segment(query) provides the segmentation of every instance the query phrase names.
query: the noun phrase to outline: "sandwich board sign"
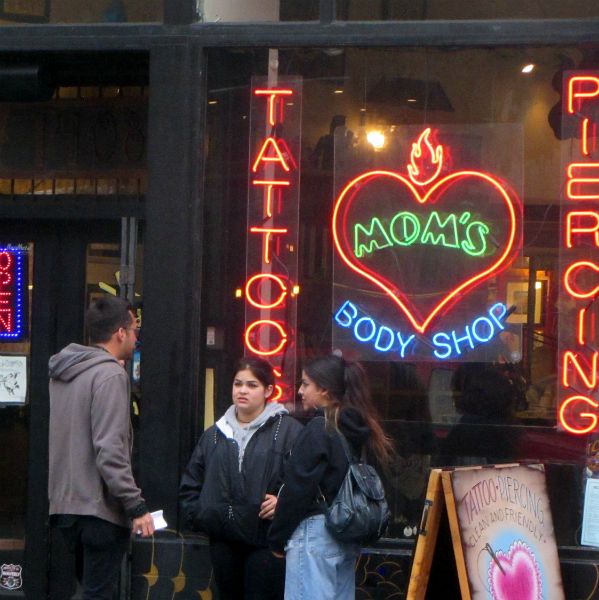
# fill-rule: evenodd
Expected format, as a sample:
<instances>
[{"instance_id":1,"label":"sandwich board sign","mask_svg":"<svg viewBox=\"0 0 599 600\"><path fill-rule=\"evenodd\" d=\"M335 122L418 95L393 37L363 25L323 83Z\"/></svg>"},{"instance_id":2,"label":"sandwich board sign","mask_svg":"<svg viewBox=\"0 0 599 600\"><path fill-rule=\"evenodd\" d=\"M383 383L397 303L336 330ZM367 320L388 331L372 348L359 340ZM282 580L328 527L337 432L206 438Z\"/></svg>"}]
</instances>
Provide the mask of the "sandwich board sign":
<instances>
[{"instance_id":1,"label":"sandwich board sign","mask_svg":"<svg viewBox=\"0 0 599 600\"><path fill-rule=\"evenodd\" d=\"M407 598L411 600L419 600L430 597L434 574L434 585L442 585L446 590L454 584L464 600L565 600L543 465L527 465L511 464L446 470L435 469L431 472L420 531L415 551ZM444 582L444 578L434 566L435 555L439 555L444 521L451 539L451 550L444 553L441 572L453 569L455 574Z\"/></svg>"}]
</instances>

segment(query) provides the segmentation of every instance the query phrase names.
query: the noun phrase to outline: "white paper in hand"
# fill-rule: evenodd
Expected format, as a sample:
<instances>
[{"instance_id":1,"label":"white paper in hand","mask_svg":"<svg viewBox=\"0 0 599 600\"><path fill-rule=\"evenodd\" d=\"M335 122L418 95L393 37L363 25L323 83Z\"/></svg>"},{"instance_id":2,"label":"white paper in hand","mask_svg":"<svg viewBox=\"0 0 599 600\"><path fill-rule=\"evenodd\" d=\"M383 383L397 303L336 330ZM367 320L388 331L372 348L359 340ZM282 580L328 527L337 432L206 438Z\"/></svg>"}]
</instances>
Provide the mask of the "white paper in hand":
<instances>
[{"instance_id":1,"label":"white paper in hand","mask_svg":"<svg viewBox=\"0 0 599 600\"><path fill-rule=\"evenodd\" d=\"M164 518L163 515L163 510L158 510L151 513L154 522L154 526L156 530L162 529L167 527L167 523Z\"/></svg>"}]
</instances>

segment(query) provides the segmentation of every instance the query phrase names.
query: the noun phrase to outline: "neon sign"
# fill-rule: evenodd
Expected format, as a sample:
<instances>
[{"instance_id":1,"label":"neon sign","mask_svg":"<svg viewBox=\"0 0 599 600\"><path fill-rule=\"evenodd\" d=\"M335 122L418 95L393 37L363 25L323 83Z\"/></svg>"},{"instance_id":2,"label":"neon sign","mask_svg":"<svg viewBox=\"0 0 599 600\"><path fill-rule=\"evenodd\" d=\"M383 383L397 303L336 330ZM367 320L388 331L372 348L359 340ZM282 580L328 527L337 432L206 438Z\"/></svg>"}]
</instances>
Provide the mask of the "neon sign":
<instances>
[{"instance_id":1,"label":"neon sign","mask_svg":"<svg viewBox=\"0 0 599 600\"><path fill-rule=\"evenodd\" d=\"M359 259L366 253L394 245L409 246L415 243L443 246L447 248L459 249L471 256L477 256L484 255L487 250L487 237L490 232L490 226L481 221L472 221L468 223L472 215L467 211L460 215L452 214L443 214L437 211L432 211L428 216L421 216L409 211L400 211L390 219L387 229L379 217L374 217L368 225L356 223L354 227L354 255Z\"/></svg>"},{"instance_id":2,"label":"neon sign","mask_svg":"<svg viewBox=\"0 0 599 600\"><path fill-rule=\"evenodd\" d=\"M471 159L466 162L467 168L453 168L452 163L469 154L469 150L436 141L440 133L428 127L411 138L414 142L408 145L409 134L400 131L387 159L391 166L397 167L400 142L405 153L409 147L409 161L404 172L383 167L359 171L350 160L354 171L340 177L336 172L337 194L333 208L332 230L337 262L335 277L340 283L333 308L335 324L360 345L368 342L373 358L382 350L400 358L422 360L458 359L473 360L472 351L494 340L505 329L508 309L496 293L484 292L490 286L496 288L501 276L521 250L522 226L522 207L519 197L512 187L490 171L475 168ZM355 299L341 293L349 287L361 288ZM345 325L354 311L356 321ZM481 143L488 142L481 133Z\"/></svg>"},{"instance_id":3,"label":"neon sign","mask_svg":"<svg viewBox=\"0 0 599 600\"><path fill-rule=\"evenodd\" d=\"M20 341L26 337L27 331L27 250L17 246L0 247L0 339L7 341Z\"/></svg>"},{"instance_id":4,"label":"neon sign","mask_svg":"<svg viewBox=\"0 0 599 600\"><path fill-rule=\"evenodd\" d=\"M587 434L598 429L597 374L599 333L597 327L599 287L599 163L594 155L597 144L597 125L599 121L599 72L571 72L565 74L563 82L565 110L570 119L577 118L579 130L579 143L572 147L569 159L564 165L565 182L561 216L562 230L560 249L560 306L558 362L558 401L557 416L561 428L575 435Z\"/></svg>"},{"instance_id":5,"label":"neon sign","mask_svg":"<svg viewBox=\"0 0 599 600\"><path fill-rule=\"evenodd\" d=\"M299 188L299 171L301 120L301 80L297 78L280 78L276 84L256 77L252 83L248 196L248 226L246 264L246 281L242 291L245 301L245 326L243 337L245 353L263 357L273 364L276 378L276 387L272 401L288 401L294 397L295 360L296 297Z\"/></svg>"}]
</instances>

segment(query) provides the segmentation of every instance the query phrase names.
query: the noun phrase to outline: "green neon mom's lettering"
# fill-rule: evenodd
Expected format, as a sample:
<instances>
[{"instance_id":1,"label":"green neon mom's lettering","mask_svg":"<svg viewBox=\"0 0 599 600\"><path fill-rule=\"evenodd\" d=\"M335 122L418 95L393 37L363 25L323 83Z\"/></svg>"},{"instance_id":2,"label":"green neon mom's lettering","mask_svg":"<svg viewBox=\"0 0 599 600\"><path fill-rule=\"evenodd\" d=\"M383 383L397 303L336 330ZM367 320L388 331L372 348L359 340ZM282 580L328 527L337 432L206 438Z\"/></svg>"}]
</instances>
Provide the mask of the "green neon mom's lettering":
<instances>
[{"instance_id":1,"label":"green neon mom's lettering","mask_svg":"<svg viewBox=\"0 0 599 600\"><path fill-rule=\"evenodd\" d=\"M402 211L395 214L387 225L378 217L372 218L369 224L355 223L354 228L354 254L358 258L384 248L395 246L405 247L417 244L430 245L458 249L471 256L484 256L487 250L487 238L490 232L489 226L482 221L472 219L471 212L463 212L459 216L453 213L445 214L433 210L424 223L425 217L406 211Z\"/></svg>"}]
</instances>

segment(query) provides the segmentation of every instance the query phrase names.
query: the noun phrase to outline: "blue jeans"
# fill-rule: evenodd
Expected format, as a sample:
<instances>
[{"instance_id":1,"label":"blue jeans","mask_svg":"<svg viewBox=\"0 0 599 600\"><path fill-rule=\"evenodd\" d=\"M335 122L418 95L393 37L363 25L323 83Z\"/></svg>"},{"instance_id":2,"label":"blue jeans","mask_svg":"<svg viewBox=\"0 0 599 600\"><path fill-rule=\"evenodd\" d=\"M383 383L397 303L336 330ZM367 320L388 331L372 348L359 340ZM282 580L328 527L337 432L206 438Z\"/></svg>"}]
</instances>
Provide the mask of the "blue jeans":
<instances>
[{"instance_id":1,"label":"blue jeans","mask_svg":"<svg viewBox=\"0 0 599 600\"><path fill-rule=\"evenodd\" d=\"M335 540L326 529L324 522L324 515L317 515L304 519L291 536L285 549L286 559L285 600L355 600L355 565L361 549L358 545L341 543Z\"/></svg>"}]
</instances>

